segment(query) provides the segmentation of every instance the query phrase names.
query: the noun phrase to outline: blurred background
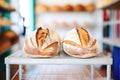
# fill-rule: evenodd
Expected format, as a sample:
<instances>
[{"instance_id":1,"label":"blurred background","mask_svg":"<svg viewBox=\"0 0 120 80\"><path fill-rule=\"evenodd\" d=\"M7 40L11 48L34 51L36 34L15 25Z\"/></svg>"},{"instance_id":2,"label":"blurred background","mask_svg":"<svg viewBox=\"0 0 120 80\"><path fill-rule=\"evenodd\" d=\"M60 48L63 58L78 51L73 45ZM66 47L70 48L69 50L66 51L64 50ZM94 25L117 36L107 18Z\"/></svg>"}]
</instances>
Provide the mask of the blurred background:
<instances>
[{"instance_id":1,"label":"blurred background","mask_svg":"<svg viewBox=\"0 0 120 80\"><path fill-rule=\"evenodd\" d=\"M22 49L23 47L23 43L26 37L37 28L40 27L53 29L60 33L61 39L64 38L64 33L65 35L70 29L75 28L83 27L89 31L97 40L100 46L101 52L107 56L111 56L113 58L112 73L112 78L110 79L119 80L120 78L120 66L119 68L120 62L119 63L120 57L120 9L120 1L118 0L0 0L0 80L4 80L6 79L5 72L5 65L4 60L8 55L12 54L17 51ZM102 77L100 80L105 80L103 79L106 75L106 68L103 64L103 66L96 66L97 71L99 72ZM13 65L11 69L12 69L11 75L14 75L18 68L18 66L17 65ZM14 80L18 80L18 75L13 79ZM56 69L57 65L53 67ZM70 66L65 66L65 68L69 67Z\"/></svg>"}]
</instances>

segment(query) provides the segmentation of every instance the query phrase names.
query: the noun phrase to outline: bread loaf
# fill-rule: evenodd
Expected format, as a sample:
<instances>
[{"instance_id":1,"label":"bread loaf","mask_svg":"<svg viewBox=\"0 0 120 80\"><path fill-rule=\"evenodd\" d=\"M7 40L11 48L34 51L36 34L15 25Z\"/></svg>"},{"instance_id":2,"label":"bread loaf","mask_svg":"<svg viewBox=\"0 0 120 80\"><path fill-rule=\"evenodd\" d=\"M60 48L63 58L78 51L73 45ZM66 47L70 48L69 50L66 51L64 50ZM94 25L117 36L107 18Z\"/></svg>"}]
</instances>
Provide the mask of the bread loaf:
<instances>
[{"instance_id":1,"label":"bread loaf","mask_svg":"<svg viewBox=\"0 0 120 80\"><path fill-rule=\"evenodd\" d=\"M92 3L85 6L86 11L94 11L95 9L95 5Z\"/></svg>"},{"instance_id":2,"label":"bread loaf","mask_svg":"<svg viewBox=\"0 0 120 80\"><path fill-rule=\"evenodd\" d=\"M57 5L54 5L50 7L50 11L53 12L51 11L55 12L62 11L62 8L61 7Z\"/></svg>"},{"instance_id":3,"label":"bread loaf","mask_svg":"<svg viewBox=\"0 0 120 80\"><path fill-rule=\"evenodd\" d=\"M76 4L73 8L74 11L85 11L85 7L83 5L79 4L77 6Z\"/></svg>"},{"instance_id":4,"label":"bread loaf","mask_svg":"<svg viewBox=\"0 0 120 80\"><path fill-rule=\"evenodd\" d=\"M73 6L69 4L68 4L64 6L63 7L63 11L73 11Z\"/></svg>"},{"instance_id":5,"label":"bread loaf","mask_svg":"<svg viewBox=\"0 0 120 80\"><path fill-rule=\"evenodd\" d=\"M78 29L75 28L73 29L67 33L64 39L62 45L63 43L63 49L68 55L76 57L85 58L97 56L100 52L100 50L96 39L89 33L88 32L88 31L83 28L80 28Z\"/></svg>"},{"instance_id":6,"label":"bread loaf","mask_svg":"<svg viewBox=\"0 0 120 80\"><path fill-rule=\"evenodd\" d=\"M39 28L33 32L29 37L28 35L28 39L27 37L24 44L24 48L23 48L26 54L32 57L52 57L56 55L59 51L60 49L60 37L58 33L53 30L47 29L42 29L41 27Z\"/></svg>"},{"instance_id":7,"label":"bread loaf","mask_svg":"<svg viewBox=\"0 0 120 80\"><path fill-rule=\"evenodd\" d=\"M48 10L48 6L43 4L36 4L35 9L35 11L39 13L40 12L47 12Z\"/></svg>"}]
</instances>

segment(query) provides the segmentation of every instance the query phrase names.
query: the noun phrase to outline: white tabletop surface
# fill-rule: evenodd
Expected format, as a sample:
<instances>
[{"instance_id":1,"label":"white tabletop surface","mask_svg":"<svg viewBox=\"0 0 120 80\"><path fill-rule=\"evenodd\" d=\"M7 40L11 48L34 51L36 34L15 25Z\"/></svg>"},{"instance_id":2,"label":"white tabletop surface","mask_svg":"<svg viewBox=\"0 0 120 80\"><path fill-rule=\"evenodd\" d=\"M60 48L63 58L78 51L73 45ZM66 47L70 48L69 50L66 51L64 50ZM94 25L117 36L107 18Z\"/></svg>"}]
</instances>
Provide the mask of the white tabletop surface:
<instances>
[{"instance_id":1,"label":"white tabletop surface","mask_svg":"<svg viewBox=\"0 0 120 80\"><path fill-rule=\"evenodd\" d=\"M9 56L5 58L5 64L76 64L89 65L96 64L105 65L110 64L111 66L112 62L113 62L111 57L103 55L100 55L96 57L83 59L74 57L72 57L66 54L62 51L57 55L51 58L33 58L26 55L25 54L21 49L20 51L16 51L18 52L12 54Z\"/></svg>"}]
</instances>

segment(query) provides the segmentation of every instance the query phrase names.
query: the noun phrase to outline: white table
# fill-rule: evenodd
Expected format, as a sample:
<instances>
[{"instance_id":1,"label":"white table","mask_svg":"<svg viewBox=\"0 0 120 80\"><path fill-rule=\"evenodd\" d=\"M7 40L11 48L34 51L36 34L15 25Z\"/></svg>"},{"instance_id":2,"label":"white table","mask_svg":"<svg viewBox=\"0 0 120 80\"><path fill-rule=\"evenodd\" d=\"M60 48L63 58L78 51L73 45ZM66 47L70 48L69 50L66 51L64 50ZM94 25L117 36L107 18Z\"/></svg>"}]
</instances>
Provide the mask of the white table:
<instances>
[{"instance_id":1,"label":"white table","mask_svg":"<svg viewBox=\"0 0 120 80\"><path fill-rule=\"evenodd\" d=\"M22 50L21 50L17 52L12 54L9 56L5 58L6 70L6 80L10 80L10 65L13 64L18 64L19 66L19 80L23 79L22 78L22 65L25 64L36 64L34 65L38 64L42 65L43 64L51 64L49 65L53 64L57 65L56 64L62 65L66 64L71 65L76 64L87 65L91 65L91 80L94 80L94 65L98 64L99 65L107 65L107 80L110 80L111 76L111 68L112 62L113 62L111 57L106 56L102 55L96 56L98 57L83 59L77 58L66 55L65 53L61 51L60 54L57 55L57 56L50 58L33 58L26 56Z\"/></svg>"}]
</instances>

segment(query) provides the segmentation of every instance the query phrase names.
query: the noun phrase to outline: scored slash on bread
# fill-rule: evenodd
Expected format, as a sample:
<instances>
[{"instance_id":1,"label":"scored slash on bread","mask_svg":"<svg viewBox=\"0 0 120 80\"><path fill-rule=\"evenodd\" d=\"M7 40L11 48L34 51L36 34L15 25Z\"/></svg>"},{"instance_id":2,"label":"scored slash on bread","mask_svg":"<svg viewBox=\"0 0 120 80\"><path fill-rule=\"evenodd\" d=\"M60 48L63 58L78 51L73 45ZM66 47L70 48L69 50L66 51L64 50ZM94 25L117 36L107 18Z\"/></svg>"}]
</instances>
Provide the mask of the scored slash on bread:
<instances>
[{"instance_id":1,"label":"scored slash on bread","mask_svg":"<svg viewBox=\"0 0 120 80\"><path fill-rule=\"evenodd\" d=\"M78 38L74 39L73 38L75 37L71 38L73 40L68 39L64 40L63 43L72 45L73 46L79 47L82 48L90 48L94 47L94 46L96 43L96 39L95 39L92 37L91 36L88 32L88 31L83 28L79 28L81 29L76 29L77 35L76 33L76 38L78 36L79 41L75 40ZM75 33L75 32L74 31L74 33ZM71 33L70 32L70 34L71 34ZM72 35L73 35L73 34L72 33ZM69 36L69 35L68 34L68 36ZM76 43L76 41L77 41L77 42Z\"/></svg>"},{"instance_id":2,"label":"scored slash on bread","mask_svg":"<svg viewBox=\"0 0 120 80\"><path fill-rule=\"evenodd\" d=\"M81 48L83 47L75 42L68 40L64 40L63 43L70 44L73 46L75 46Z\"/></svg>"},{"instance_id":3,"label":"scored slash on bread","mask_svg":"<svg viewBox=\"0 0 120 80\"><path fill-rule=\"evenodd\" d=\"M58 42L53 42L55 43L52 43L43 49L46 50L52 47L56 47L58 44Z\"/></svg>"},{"instance_id":4,"label":"scored slash on bread","mask_svg":"<svg viewBox=\"0 0 120 80\"><path fill-rule=\"evenodd\" d=\"M54 42L49 45L42 50L40 52L40 50L36 48L31 48L28 44L26 39L25 43L26 41L26 46L25 51L31 54L32 56L32 54L37 55L41 54L42 56L41 57L47 54L49 56L53 56L55 54L53 53L57 51L57 49L56 49L58 45L58 42Z\"/></svg>"},{"instance_id":5,"label":"scored slash on bread","mask_svg":"<svg viewBox=\"0 0 120 80\"><path fill-rule=\"evenodd\" d=\"M46 38L46 37L48 33L48 28L47 30L43 29L41 28L42 27L38 28L36 36L36 40L39 50L44 43Z\"/></svg>"},{"instance_id":6,"label":"scored slash on bread","mask_svg":"<svg viewBox=\"0 0 120 80\"><path fill-rule=\"evenodd\" d=\"M79 28L81 29L76 29L78 34L79 38L80 41L82 46L84 47L82 48L87 48L89 43L89 38L90 40L88 32L83 28Z\"/></svg>"},{"instance_id":7,"label":"scored slash on bread","mask_svg":"<svg viewBox=\"0 0 120 80\"><path fill-rule=\"evenodd\" d=\"M96 39L94 39L94 40L90 46L91 49L96 43Z\"/></svg>"}]
</instances>

